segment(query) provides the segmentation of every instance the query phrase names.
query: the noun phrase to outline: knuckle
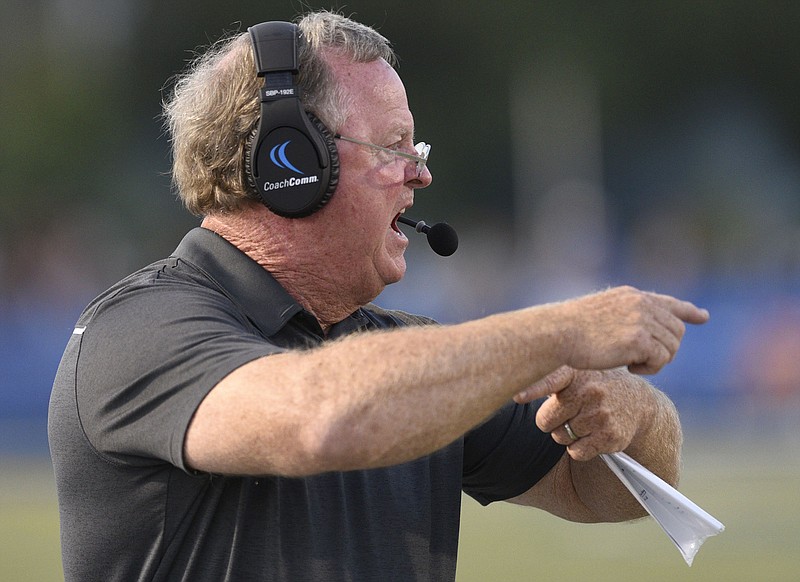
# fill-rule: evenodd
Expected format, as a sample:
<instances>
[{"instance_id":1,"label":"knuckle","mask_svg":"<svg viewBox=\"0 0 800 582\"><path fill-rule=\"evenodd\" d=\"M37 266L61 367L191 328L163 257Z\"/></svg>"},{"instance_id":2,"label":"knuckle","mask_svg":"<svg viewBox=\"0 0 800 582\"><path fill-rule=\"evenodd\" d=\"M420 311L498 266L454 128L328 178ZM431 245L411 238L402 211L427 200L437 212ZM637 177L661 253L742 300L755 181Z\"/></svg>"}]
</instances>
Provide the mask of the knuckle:
<instances>
[{"instance_id":1,"label":"knuckle","mask_svg":"<svg viewBox=\"0 0 800 582\"><path fill-rule=\"evenodd\" d=\"M634 297L633 302L635 306L640 319L642 318L644 313L649 309L649 301L647 296L640 292L638 292Z\"/></svg>"},{"instance_id":2,"label":"knuckle","mask_svg":"<svg viewBox=\"0 0 800 582\"><path fill-rule=\"evenodd\" d=\"M606 393L605 388L600 383L594 382L588 382L582 388L583 401L595 402L602 401Z\"/></svg>"},{"instance_id":3,"label":"knuckle","mask_svg":"<svg viewBox=\"0 0 800 582\"><path fill-rule=\"evenodd\" d=\"M539 410L536 416L536 424L538 428L544 432L550 432L555 426L553 421L554 417L551 413L542 406Z\"/></svg>"},{"instance_id":4,"label":"knuckle","mask_svg":"<svg viewBox=\"0 0 800 582\"><path fill-rule=\"evenodd\" d=\"M565 435L562 435L557 431L551 433L551 438L558 444L565 446L570 446L573 441Z\"/></svg>"},{"instance_id":5,"label":"knuckle","mask_svg":"<svg viewBox=\"0 0 800 582\"><path fill-rule=\"evenodd\" d=\"M609 426L613 419L613 415L611 409L605 404L598 407L593 413L594 421L598 426L605 427Z\"/></svg>"},{"instance_id":6,"label":"knuckle","mask_svg":"<svg viewBox=\"0 0 800 582\"><path fill-rule=\"evenodd\" d=\"M646 351L650 343L651 337L649 333L642 326L637 326L630 335L629 342L629 346L641 348L639 350Z\"/></svg>"}]
</instances>

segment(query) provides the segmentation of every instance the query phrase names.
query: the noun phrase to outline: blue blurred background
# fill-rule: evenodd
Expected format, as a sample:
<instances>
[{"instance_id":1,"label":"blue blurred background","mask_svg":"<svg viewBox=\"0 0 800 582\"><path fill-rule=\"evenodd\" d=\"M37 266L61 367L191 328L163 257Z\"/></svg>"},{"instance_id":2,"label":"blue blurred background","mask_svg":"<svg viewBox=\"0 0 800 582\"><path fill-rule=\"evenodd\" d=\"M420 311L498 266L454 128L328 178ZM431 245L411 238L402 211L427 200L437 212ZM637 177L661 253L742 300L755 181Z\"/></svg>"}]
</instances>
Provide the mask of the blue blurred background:
<instances>
[{"instance_id":1,"label":"blue blurred background","mask_svg":"<svg viewBox=\"0 0 800 582\"><path fill-rule=\"evenodd\" d=\"M259 21L290 18L309 7L338 8L384 33L395 44L420 138L432 143L433 186L418 193L414 214L429 223L445 219L457 228L462 242L458 253L448 260L433 255L420 237L412 237L407 280L387 290L379 302L455 322L510 308L566 298L622 282L673 294L710 308L712 323L689 331L676 361L652 380L676 400L688 426L712 426L747 419L760 426L791 428L797 419L800 376L800 116L796 96L800 84L800 4L788 2L674 1L669 3L528 1L489 3L469 0L335 3L118 0L31 0L2 6L0 66L0 401L0 447L7 451L47 451L43 430L51 381L75 317L94 295L132 270L168 254L196 220L183 211L170 188L168 142L159 123L160 103L173 76L198 48Z\"/></svg>"}]
</instances>

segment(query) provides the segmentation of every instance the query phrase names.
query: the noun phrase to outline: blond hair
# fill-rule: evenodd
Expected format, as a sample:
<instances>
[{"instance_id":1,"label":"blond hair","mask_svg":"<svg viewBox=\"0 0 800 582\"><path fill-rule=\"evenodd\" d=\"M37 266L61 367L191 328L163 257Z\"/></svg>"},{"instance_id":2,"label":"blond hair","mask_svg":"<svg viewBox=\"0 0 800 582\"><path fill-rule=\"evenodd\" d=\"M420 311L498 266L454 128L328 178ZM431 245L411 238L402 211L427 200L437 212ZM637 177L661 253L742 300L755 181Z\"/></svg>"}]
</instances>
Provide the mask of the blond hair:
<instances>
[{"instance_id":1,"label":"blond hair","mask_svg":"<svg viewBox=\"0 0 800 582\"><path fill-rule=\"evenodd\" d=\"M197 215L234 211L242 207L246 201L257 197L250 187L244 172L244 158L250 135L256 126L260 113L259 91L264 81L256 75L252 45L248 32L218 41L191 63L185 72L176 77L171 95L163 103L163 113L172 148L172 178L175 189L188 210ZM306 15L296 22L305 40L300 51L298 83L302 91L304 107L336 133L350 113L348 96L340 87L325 57L327 51L344 56L355 62L371 62L382 58L395 67L396 58L388 41L373 29L332 12L322 11Z\"/></svg>"}]
</instances>

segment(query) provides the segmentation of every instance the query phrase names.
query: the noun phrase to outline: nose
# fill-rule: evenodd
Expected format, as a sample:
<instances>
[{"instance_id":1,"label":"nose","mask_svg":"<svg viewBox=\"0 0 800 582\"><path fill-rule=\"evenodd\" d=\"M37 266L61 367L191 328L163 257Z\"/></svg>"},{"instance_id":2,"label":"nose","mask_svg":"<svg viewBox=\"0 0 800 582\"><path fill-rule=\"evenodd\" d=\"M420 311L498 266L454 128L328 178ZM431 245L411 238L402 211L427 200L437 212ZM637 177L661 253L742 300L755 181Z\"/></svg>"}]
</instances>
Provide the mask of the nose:
<instances>
[{"instance_id":1,"label":"nose","mask_svg":"<svg viewBox=\"0 0 800 582\"><path fill-rule=\"evenodd\" d=\"M428 187L432 181L432 175L427 164L424 167L422 172L418 177L417 172L416 164L406 164L406 184L415 189L419 189Z\"/></svg>"}]
</instances>

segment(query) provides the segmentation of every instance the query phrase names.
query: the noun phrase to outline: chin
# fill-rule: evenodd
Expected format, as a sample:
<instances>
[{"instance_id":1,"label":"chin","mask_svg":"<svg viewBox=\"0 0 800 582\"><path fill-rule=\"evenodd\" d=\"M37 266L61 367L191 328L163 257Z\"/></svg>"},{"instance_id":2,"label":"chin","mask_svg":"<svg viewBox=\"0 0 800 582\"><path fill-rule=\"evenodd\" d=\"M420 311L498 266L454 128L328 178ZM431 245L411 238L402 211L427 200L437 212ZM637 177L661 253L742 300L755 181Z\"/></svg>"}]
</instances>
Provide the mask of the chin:
<instances>
[{"instance_id":1,"label":"chin","mask_svg":"<svg viewBox=\"0 0 800 582\"><path fill-rule=\"evenodd\" d=\"M401 256L393 260L390 269L388 269L384 280L385 285L387 285L399 282L404 277L406 270L406 262L404 256Z\"/></svg>"}]
</instances>

